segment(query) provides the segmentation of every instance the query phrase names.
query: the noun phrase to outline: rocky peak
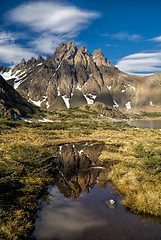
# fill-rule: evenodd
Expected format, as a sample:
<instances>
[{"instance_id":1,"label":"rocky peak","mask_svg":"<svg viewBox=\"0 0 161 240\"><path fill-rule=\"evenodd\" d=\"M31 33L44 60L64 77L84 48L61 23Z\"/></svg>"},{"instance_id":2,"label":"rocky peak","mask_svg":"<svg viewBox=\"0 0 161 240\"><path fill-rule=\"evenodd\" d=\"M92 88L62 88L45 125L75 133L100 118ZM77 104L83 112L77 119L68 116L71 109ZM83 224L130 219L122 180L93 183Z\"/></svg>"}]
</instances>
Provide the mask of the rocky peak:
<instances>
[{"instance_id":1,"label":"rocky peak","mask_svg":"<svg viewBox=\"0 0 161 240\"><path fill-rule=\"evenodd\" d=\"M93 55L94 62L95 62L98 67L99 67L103 65L104 66L112 66L112 65L109 60L110 59L105 58L103 54L101 49L97 49L99 50L95 50L92 55Z\"/></svg>"},{"instance_id":2,"label":"rocky peak","mask_svg":"<svg viewBox=\"0 0 161 240\"><path fill-rule=\"evenodd\" d=\"M40 55L39 54L37 61L39 63L43 63L45 61L43 57Z\"/></svg>"},{"instance_id":3,"label":"rocky peak","mask_svg":"<svg viewBox=\"0 0 161 240\"><path fill-rule=\"evenodd\" d=\"M0 67L0 71L3 75L4 72L8 72L12 69L11 68L3 67L1 64Z\"/></svg>"},{"instance_id":4,"label":"rocky peak","mask_svg":"<svg viewBox=\"0 0 161 240\"><path fill-rule=\"evenodd\" d=\"M32 57L31 59L27 61L26 66L28 68L33 67L37 61L36 58Z\"/></svg>"},{"instance_id":5,"label":"rocky peak","mask_svg":"<svg viewBox=\"0 0 161 240\"><path fill-rule=\"evenodd\" d=\"M18 64L20 68L24 68L26 66L26 62L24 58L23 58L21 62L19 63L21 64Z\"/></svg>"}]
</instances>

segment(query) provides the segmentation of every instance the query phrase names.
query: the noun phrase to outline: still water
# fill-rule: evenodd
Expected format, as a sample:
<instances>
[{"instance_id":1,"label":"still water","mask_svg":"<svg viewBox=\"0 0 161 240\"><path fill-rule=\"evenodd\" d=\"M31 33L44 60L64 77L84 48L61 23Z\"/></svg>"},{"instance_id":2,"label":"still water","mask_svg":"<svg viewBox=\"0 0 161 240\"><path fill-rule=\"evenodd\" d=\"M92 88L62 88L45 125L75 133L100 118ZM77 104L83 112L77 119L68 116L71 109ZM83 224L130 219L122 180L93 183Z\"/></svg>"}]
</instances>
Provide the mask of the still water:
<instances>
[{"instance_id":1,"label":"still water","mask_svg":"<svg viewBox=\"0 0 161 240\"><path fill-rule=\"evenodd\" d=\"M138 128L142 128L157 129L161 129L161 120L138 120L134 121L128 121L120 122L120 124L129 124L130 126L134 126Z\"/></svg>"},{"instance_id":2,"label":"still water","mask_svg":"<svg viewBox=\"0 0 161 240\"><path fill-rule=\"evenodd\" d=\"M102 177L104 169L98 165L97 160L99 154L104 148L104 144L88 144L66 145L60 146L59 151L60 157L57 161L58 170L56 178L57 178L54 186L50 186L49 191L50 194L48 200L44 201L40 201L38 215L35 226L35 231L34 231L31 239L36 240L119 240L160 240L161 234L161 225L157 221L150 219L143 219L125 210L121 204L123 198L116 194L112 188L104 182ZM109 204L110 199L115 201L114 205Z\"/></svg>"}]
</instances>

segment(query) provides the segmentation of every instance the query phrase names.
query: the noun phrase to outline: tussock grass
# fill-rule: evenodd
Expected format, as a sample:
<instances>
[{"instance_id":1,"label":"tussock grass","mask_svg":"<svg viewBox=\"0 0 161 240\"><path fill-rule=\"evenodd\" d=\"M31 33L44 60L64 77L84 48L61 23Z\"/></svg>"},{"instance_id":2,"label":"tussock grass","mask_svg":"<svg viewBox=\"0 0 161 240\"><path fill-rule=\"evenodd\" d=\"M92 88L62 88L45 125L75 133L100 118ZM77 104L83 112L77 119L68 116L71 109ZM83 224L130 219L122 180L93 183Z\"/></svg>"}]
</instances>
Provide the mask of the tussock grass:
<instances>
[{"instance_id":1,"label":"tussock grass","mask_svg":"<svg viewBox=\"0 0 161 240\"><path fill-rule=\"evenodd\" d=\"M100 158L100 163L106 163L108 169L104 176L106 180L111 182L118 191L125 196L123 201L123 205L127 208L136 213L140 213L152 215L156 216L161 217L161 158L161 147L160 149L155 145L152 147L150 144L150 139L146 137L145 133L142 129L138 132L142 133L142 137L138 135L138 138L144 139L144 144L140 143L136 143L137 139L133 141L127 139L122 146L118 147L116 143L116 149L114 152L107 144L107 150L103 152ZM150 130L146 130L146 133L153 135ZM133 130L131 133L134 134ZM160 133L158 132L158 133L160 137Z\"/></svg>"}]
</instances>

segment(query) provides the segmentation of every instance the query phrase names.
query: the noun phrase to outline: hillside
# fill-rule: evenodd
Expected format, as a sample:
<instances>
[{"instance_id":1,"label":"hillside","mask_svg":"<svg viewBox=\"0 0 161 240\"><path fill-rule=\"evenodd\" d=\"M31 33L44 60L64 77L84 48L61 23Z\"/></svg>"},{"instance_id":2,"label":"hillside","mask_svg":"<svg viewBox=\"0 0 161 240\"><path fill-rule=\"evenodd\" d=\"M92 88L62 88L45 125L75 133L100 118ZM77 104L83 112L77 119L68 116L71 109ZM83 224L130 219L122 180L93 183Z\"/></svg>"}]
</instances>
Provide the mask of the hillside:
<instances>
[{"instance_id":1,"label":"hillside","mask_svg":"<svg viewBox=\"0 0 161 240\"><path fill-rule=\"evenodd\" d=\"M3 78L4 77L0 76L0 118L3 117L11 119L13 118L16 119L24 117L29 114L31 114L35 112L36 108L25 99L21 97L19 93L13 89L13 87L8 84Z\"/></svg>"}]
</instances>

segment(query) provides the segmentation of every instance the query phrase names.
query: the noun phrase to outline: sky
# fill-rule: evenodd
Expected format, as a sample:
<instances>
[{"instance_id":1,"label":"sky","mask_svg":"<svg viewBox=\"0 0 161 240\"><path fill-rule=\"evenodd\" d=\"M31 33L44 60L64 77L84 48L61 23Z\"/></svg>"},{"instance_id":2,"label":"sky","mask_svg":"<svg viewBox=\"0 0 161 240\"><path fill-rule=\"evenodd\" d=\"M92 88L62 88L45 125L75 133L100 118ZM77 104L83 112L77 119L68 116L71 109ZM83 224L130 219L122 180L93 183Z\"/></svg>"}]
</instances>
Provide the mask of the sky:
<instances>
[{"instance_id":1,"label":"sky","mask_svg":"<svg viewBox=\"0 0 161 240\"><path fill-rule=\"evenodd\" d=\"M101 48L105 57L109 59L111 63L118 67L121 71L132 74L141 74L146 75L157 72L161 72L161 0L79 0L34 0L30 1L16 0L1 0L0 15L0 65L7 66L13 66L17 64L24 58L28 60L32 57L37 57L41 54L44 58L48 55L52 55L61 42L74 41L77 47L85 46L91 54L96 49Z\"/></svg>"}]
</instances>

